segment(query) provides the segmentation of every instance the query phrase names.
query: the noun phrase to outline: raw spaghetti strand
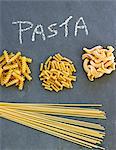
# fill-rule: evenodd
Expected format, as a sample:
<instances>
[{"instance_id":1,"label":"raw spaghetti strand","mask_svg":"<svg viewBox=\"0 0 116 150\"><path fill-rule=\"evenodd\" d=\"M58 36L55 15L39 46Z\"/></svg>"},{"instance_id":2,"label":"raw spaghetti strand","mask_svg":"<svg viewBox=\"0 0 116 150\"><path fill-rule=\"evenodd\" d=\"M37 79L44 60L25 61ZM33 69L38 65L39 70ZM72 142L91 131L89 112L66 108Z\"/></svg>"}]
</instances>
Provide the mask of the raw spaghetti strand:
<instances>
[{"instance_id":1,"label":"raw spaghetti strand","mask_svg":"<svg viewBox=\"0 0 116 150\"><path fill-rule=\"evenodd\" d=\"M0 105L0 115L1 117L21 124L32 128L52 135L69 141L80 145L89 148L96 148L105 150L104 149L104 148L100 146L100 145L104 138L105 134L104 129L105 131L104 127L98 124L89 122L81 121L73 119L64 118L64 115L68 117L68 116L73 115L77 117L81 117L98 118L96 119L101 118L101 119L106 118L105 113L105 112L93 107L94 106L100 107L102 105L98 104L82 104L53 104L41 104L11 103L7 103L1 102ZM62 117L60 116L62 113ZM90 106L91 108L88 107Z\"/></svg>"}]
</instances>

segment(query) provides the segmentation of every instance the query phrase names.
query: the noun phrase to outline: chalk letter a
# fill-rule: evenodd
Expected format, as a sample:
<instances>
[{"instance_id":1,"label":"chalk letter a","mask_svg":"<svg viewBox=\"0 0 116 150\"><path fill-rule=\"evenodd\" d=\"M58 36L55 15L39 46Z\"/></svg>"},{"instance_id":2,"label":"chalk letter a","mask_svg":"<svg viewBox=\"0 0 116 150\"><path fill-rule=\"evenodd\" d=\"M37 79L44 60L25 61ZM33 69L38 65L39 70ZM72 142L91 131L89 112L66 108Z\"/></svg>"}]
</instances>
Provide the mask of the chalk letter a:
<instances>
[{"instance_id":1,"label":"chalk letter a","mask_svg":"<svg viewBox=\"0 0 116 150\"><path fill-rule=\"evenodd\" d=\"M82 29L83 30L84 29L87 36L88 34L88 30L84 20L83 17L80 17L78 21L76 22L75 29L75 36L77 36L78 30L78 29ZM79 24L81 21L83 25L79 25Z\"/></svg>"},{"instance_id":2,"label":"chalk letter a","mask_svg":"<svg viewBox=\"0 0 116 150\"><path fill-rule=\"evenodd\" d=\"M37 34L41 35L43 40L47 40L46 39L44 32L43 27L40 23L40 25L37 25L33 32L32 37L32 41L33 41L37 40L35 38L36 33ZM40 29L39 31L37 30Z\"/></svg>"}]
</instances>

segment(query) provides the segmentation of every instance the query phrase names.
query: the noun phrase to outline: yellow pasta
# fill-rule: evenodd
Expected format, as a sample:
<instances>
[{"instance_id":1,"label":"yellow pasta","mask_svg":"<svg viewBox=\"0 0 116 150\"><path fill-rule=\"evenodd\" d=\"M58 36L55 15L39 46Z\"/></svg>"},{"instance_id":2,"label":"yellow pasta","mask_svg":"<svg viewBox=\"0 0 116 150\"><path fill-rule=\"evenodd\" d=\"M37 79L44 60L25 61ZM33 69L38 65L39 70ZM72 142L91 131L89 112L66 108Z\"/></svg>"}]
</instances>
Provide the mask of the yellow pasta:
<instances>
[{"instance_id":1,"label":"yellow pasta","mask_svg":"<svg viewBox=\"0 0 116 150\"><path fill-rule=\"evenodd\" d=\"M24 81L22 80L20 80L19 85L19 90L22 90L24 85Z\"/></svg>"},{"instance_id":2,"label":"yellow pasta","mask_svg":"<svg viewBox=\"0 0 116 150\"><path fill-rule=\"evenodd\" d=\"M2 67L6 64L6 60L4 60L0 63L0 67Z\"/></svg>"},{"instance_id":3,"label":"yellow pasta","mask_svg":"<svg viewBox=\"0 0 116 150\"><path fill-rule=\"evenodd\" d=\"M99 78L105 74L109 74L116 69L116 66L115 57L113 53L114 49L112 46L107 46L107 48L106 49L101 46L97 46L91 49L83 48L83 49L86 53L82 55L82 58L84 62L83 63L83 67L85 71L87 74L88 78L90 81L94 81L97 78Z\"/></svg>"},{"instance_id":4,"label":"yellow pasta","mask_svg":"<svg viewBox=\"0 0 116 150\"><path fill-rule=\"evenodd\" d=\"M0 68L0 79L3 71L3 70L4 69Z\"/></svg>"},{"instance_id":5,"label":"yellow pasta","mask_svg":"<svg viewBox=\"0 0 116 150\"><path fill-rule=\"evenodd\" d=\"M21 124L46 133L63 139L74 143L84 147L92 149L95 148L103 150L105 150L106 149L100 146L103 141L105 134L105 128L99 124L90 122L80 121L76 118L66 118L70 116L80 117L84 117L98 119L105 119L106 117L105 112L100 110L96 108L89 108L92 107L98 107L102 105L98 104L37 104L17 103L7 103L1 102L0 105L0 115L1 117ZM52 91L54 89L51 88L46 86L45 89ZM57 92L57 87L53 86L53 87Z\"/></svg>"},{"instance_id":6,"label":"yellow pasta","mask_svg":"<svg viewBox=\"0 0 116 150\"><path fill-rule=\"evenodd\" d=\"M21 75L21 71L17 69L15 69L12 71L19 75Z\"/></svg>"},{"instance_id":7,"label":"yellow pasta","mask_svg":"<svg viewBox=\"0 0 116 150\"><path fill-rule=\"evenodd\" d=\"M51 56L46 60L45 64L47 65L48 63L52 58L52 56Z\"/></svg>"},{"instance_id":8,"label":"yellow pasta","mask_svg":"<svg viewBox=\"0 0 116 150\"><path fill-rule=\"evenodd\" d=\"M43 63L41 63L40 67L40 71L44 70L43 69Z\"/></svg>"},{"instance_id":9,"label":"yellow pasta","mask_svg":"<svg viewBox=\"0 0 116 150\"><path fill-rule=\"evenodd\" d=\"M72 83L74 81L76 81L76 76L73 75L74 72L76 72L76 70L71 60L65 57L61 56L62 55L58 53L53 56L51 56L46 60L45 64L43 63L41 63L40 68L40 73L39 77L42 82L44 82L41 84L47 88L44 89L47 89L51 91L53 90L57 92L63 90L63 87L68 88L73 88Z\"/></svg>"},{"instance_id":10,"label":"yellow pasta","mask_svg":"<svg viewBox=\"0 0 116 150\"><path fill-rule=\"evenodd\" d=\"M17 79L15 79L11 81L6 84L6 87L12 86L12 85L17 83L19 80Z\"/></svg>"},{"instance_id":11,"label":"yellow pasta","mask_svg":"<svg viewBox=\"0 0 116 150\"><path fill-rule=\"evenodd\" d=\"M27 63L26 66L26 70L28 74L31 74L31 71Z\"/></svg>"},{"instance_id":12,"label":"yellow pasta","mask_svg":"<svg viewBox=\"0 0 116 150\"><path fill-rule=\"evenodd\" d=\"M1 57L0 55L0 62L4 60L4 59L5 58L3 54Z\"/></svg>"},{"instance_id":13,"label":"yellow pasta","mask_svg":"<svg viewBox=\"0 0 116 150\"><path fill-rule=\"evenodd\" d=\"M12 86L13 85L18 86L18 89L21 90L23 89L24 85L25 78L29 80L29 81L32 80L32 77L30 76L31 72L30 67L29 69L28 63L31 63L32 61L32 59L30 58L24 57L26 56L21 56L21 52L18 52L15 54L11 52L12 53L8 53L5 49L5 51L3 51L3 55L0 56L0 84L2 85L6 85L6 87Z\"/></svg>"},{"instance_id":14,"label":"yellow pasta","mask_svg":"<svg viewBox=\"0 0 116 150\"><path fill-rule=\"evenodd\" d=\"M11 74L17 79L21 81L24 81L24 78L18 74L14 72Z\"/></svg>"},{"instance_id":15,"label":"yellow pasta","mask_svg":"<svg viewBox=\"0 0 116 150\"><path fill-rule=\"evenodd\" d=\"M22 73L24 74L26 71L26 57L22 57Z\"/></svg>"},{"instance_id":16,"label":"yellow pasta","mask_svg":"<svg viewBox=\"0 0 116 150\"><path fill-rule=\"evenodd\" d=\"M10 79L12 74L12 70L9 70L6 76L7 77L5 77L3 82L5 83L3 84L7 84Z\"/></svg>"},{"instance_id":17,"label":"yellow pasta","mask_svg":"<svg viewBox=\"0 0 116 150\"><path fill-rule=\"evenodd\" d=\"M3 68L3 70L7 70L17 68L18 66L17 62L16 64L11 65L13 64L9 65L5 65Z\"/></svg>"},{"instance_id":18,"label":"yellow pasta","mask_svg":"<svg viewBox=\"0 0 116 150\"><path fill-rule=\"evenodd\" d=\"M21 52L17 52L17 54L11 58L8 62L12 62L16 60L21 54Z\"/></svg>"},{"instance_id":19,"label":"yellow pasta","mask_svg":"<svg viewBox=\"0 0 116 150\"><path fill-rule=\"evenodd\" d=\"M9 62L9 58L8 54L6 50L3 51L3 52L5 59L7 63Z\"/></svg>"},{"instance_id":20,"label":"yellow pasta","mask_svg":"<svg viewBox=\"0 0 116 150\"><path fill-rule=\"evenodd\" d=\"M31 58L27 58L26 56L26 62L28 63L32 63L32 59Z\"/></svg>"},{"instance_id":21,"label":"yellow pasta","mask_svg":"<svg viewBox=\"0 0 116 150\"><path fill-rule=\"evenodd\" d=\"M31 81L32 79L32 77L28 74L25 72L24 75L27 79L27 80Z\"/></svg>"}]
</instances>

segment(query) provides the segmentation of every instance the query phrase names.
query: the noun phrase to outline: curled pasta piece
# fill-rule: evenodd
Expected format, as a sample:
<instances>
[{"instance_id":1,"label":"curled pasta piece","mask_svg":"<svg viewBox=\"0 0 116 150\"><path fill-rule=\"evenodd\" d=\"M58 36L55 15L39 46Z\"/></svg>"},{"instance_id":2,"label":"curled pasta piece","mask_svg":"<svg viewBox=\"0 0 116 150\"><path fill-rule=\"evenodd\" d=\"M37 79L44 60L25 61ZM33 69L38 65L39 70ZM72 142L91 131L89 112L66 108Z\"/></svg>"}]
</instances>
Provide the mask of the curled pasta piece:
<instances>
[{"instance_id":1,"label":"curled pasta piece","mask_svg":"<svg viewBox=\"0 0 116 150\"><path fill-rule=\"evenodd\" d=\"M91 49L83 48L83 49L86 53L90 54L96 49L102 49L102 46L97 46Z\"/></svg>"},{"instance_id":2,"label":"curled pasta piece","mask_svg":"<svg viewBox=\"0 0 116 150\"><path fill-rule=\"evenodd\" d=\"M90 60L86 58L83 63L83 67L86 73L88 73L90 70L88 66L89 61Z\"/></svg>"},{"instance_id":3,"label":"curled pasta piece","mask_svg":"<svg viewBox=\"0 0 116 150\"><path fill-rule=\"evenodd\" d=\"M90 64L96 68L100 68L102 64L100 63L95 63L94 61L90 60Z\"/></svg>"},{"instance_id":4,"label":"curled pasta piece","mask_svg":"<svg viewBox=\"0 0 116 150\"><path fill-rule=\"evenodd\" d=\"M87 74L88 78L90 81L94 81L94 79L98 78L104 75L105 74L109 74L116 69L115 57L113 53L114 49L112 46L107 46L107 49L106 49L101 46L96 46L98 47L95 47L89 50L90 49L85 48L83 49L85 52L86 53L82 55L83 65L83 67L85 71Z\"/></svg>"}]
</instances>

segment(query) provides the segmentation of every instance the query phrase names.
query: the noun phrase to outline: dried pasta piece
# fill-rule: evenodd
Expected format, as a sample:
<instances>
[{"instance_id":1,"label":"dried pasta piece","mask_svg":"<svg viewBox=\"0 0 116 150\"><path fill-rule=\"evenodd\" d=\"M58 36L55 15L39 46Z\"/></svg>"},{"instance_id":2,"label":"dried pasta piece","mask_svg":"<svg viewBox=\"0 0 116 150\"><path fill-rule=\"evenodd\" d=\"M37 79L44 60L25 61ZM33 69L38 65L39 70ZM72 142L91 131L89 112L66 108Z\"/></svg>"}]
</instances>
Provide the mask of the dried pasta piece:
<instances>
[{"instance_id":1,"label":"dried pasta piece","mask_svg":"<svg viewBox=\"0 0 116 150\"><path fill-rule=\"evenodd\" d=\"M26 56L26 62L28 63L32 63L32 59L31 58L27 58Z\"/></svg>"},{"instance_id":2,"label":"dried pasta piece","mask_svg":"<svg viewBox=\"0 0 116 150\"><path fill-rule=\"evenodd\" d=\"M107 46L107 48L103 48L102 46L97 46L93 48L89 50L90 49L85 48L83 49L85 52L86 53L82 55L83 65L83 67L85 71L87 74L88 78L90 81L94 81L95 79L100 77L104 75L105 74L109 74L116 69L115 57L113 53L114 49L112 46Z\"/></svg>"},{"instance_id":3,"label":"dried pasta piece","mask_svg":"<svg viewBox=\"0 0 116 150\"><path fill-rule=\"evenodd\" d=\"M43 63L41 63L40 67L40 71L44 70L43 69Z\"/></svg>"},{"instance_id":4,"label":"dried pasta piece","mask_svg":"<svg viewBox=\"0 0 116 150\"><path fill-rule=\"evenodd\" d=\"M1 78L3 70L0 66L0 78Z\"/></svg>"},{"instance_id":5,"label":"dried pasta piece","mask_svg":"<svg viewBox=\"0 0 116 150\"><path fill-rule=\"evenodd\" d=\"M12 57L11 58L8 62L12 62L16 60L21 54L21 52L17 52L16 55L15 55Z\"/></svg>"},{"instance_id":6,"label":"dried pasta piece","mask_svg":"<svg viewBox=\"0 0 116 150\"><path fill-rule=\"evenodd\" d=\"M17 86L19 90L22 90L24 86L24 83L25 79L32 80L32 79L31 75L30 77L31 71L29 67L28 63L31 63L32 61L32 59L30 58L24 57L26 56L21 56L21 52L18 52L15 54L11 52L12 53L8 53L5 49L0 57L0 84L2 85L6 85L6 87L12 86L13 85Z\"/></svg>"},{"instance_id":7,"label":"dried pasta piece","mask_svg":"<svg viewBox=\"0 0 116 150\"><path fill-rule=\"evenodd\" d=\"M27 80L31 81L32 79L32 77L28 74L25 72L24 75L27 79Z\"/></svg>"},{"instance_id":8,"label":"dried pasta piece","mask_svg":"<svg viewBox=\"0 0 116 150\"><path fill-rule=\"evenodd\" d=\"M7 84L9 81L11 77L12 73L13 70L9 70L3 82L5 84Z\"/></svg>"},{"instance_id":9,"label":"dried pasta piece","mask_svg":"<svg viewBox=\"0 0 116 150\"><path fill-rule=\"evenodd\" d=\"M46 90L53 91L53 89L49 87L46 86L44 87Z\"/></svg>"},{"instance_id":10,"label":"dried pasta piece","mask_svg":"<svg viewBox=\"0 0 116 150\"><path fill-rule=\"evenodd\" d=\"M31 71L27 63L26 66L26 72L29 74L31 74Z\"/></svg>"},{"instance_id":11,"label":"dried pasta piece","mask_svg":"<svg viewBox=\"0 0 116 150\"><path fill-rule=\"evenodd\" d=\"M3 51L3 52L6 62L9 62L9 58L8 54L6 50Z\"/></svg>"},{"instance_id":12,"label":"dried pasta piece","mask_svg":"<svg viewBox=\"0 0 116 150\"><path fill-rule=\"evenodd\" d=\"M24 81L24 78L18 74L14 72L11 74L17 79L21 81Z\"/></svg>"},{"instance_id":13,"label":"dried pasta piece","mask_svg":"<svg viewBox=\"0 0 116 150\"><path fill-rule=\"evenodd\" d=\"M24 74L26 71L26 57L22 57L22 73Z\"/></svg>"},{"instance_id":14,"label":"dried pasta piece","mask_svg":"<svg viewBox=\"0 0 116 150\"><path fill-rule=\"evenodd\" d=\"M39 77L41 82L42 80L42 85L46 90L59 92L59 91L63 90L63 87L68 88L73 88L72 82L76 81L76 76L75 76L72 74L76 72L76 69L73 64L71 60L67 58L62 56L62 55L58 53L53 56L48 57L48 58L45 63L41 63L40 68L40 73Z\"/></svg>"},{"instance_id":15,"label":"dried pasta piece","mask_svg":"<svg viewBox=\"0 0 116 150\"><path fill-rule=\"evenodd\" d=\"M0 63L0 67L3 68L3 67L6 63L6 60L4 60Z\"/></svg>"},{"instance_id":16,"label":"dried pasta piece","mask_svg":"<svg viewBox=\"0 0 116 150\"><path fill-rule=\"evenodd\" d=\"M24 85L24 81L22 80L20 80L19 85L19 90L22 90Z\"/></svg>"},{"instance_id":17,"label":"dried pasta piece","mask_svg":"<svg viewBox=\"0 0 116 150\"><path fill-rule=\"evenodd\" d=\"M52 56L51 56L46 60L45 64L47 65L48 63L52 58Z\"/></svg>"},{"instance_id":18,"label":"dried pasta piece","mask_svg":"<svg viewBox=\"0 0 116 150\"><path fill-rule=\"evenodd\" d=\"M17 62L16 64L6 65L3 67L3 70L7 70L17 68L18 66Z\"/></svg>"},{"instance_id":19,"label":"dried pasta piece","mask_svg":"<svg viewBox=\"0 0 116 150\"><path fill-rule=\"evenodd\" d=\"M7 87L11 86L15 84L20 80L17 79L15 79L11 81L6 84L6 88Z\"/></svg>"},{"instance_id":20,"label":"dried pasta piece","mask_svg":"<svg viewBox=\"0 0 116 150\"><path fill-rule=\"evenodd\" d=\"M4 59L5 58L3 54L1 57L0 55L0 62L4 60Z\"/></svg>"}]
</instances>

